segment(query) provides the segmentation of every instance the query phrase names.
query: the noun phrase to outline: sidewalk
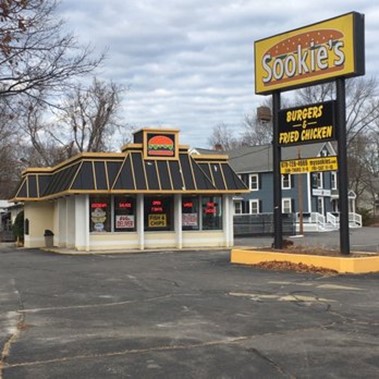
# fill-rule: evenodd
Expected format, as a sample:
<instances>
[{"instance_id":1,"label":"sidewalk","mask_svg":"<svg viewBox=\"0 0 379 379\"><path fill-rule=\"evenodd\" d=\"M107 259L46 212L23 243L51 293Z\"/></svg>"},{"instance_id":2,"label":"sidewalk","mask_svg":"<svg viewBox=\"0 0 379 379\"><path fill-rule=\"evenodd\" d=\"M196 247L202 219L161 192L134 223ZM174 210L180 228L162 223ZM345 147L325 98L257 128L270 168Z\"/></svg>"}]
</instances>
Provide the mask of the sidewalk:
<instances>
[{"instance_id":1,"label":"sidewalk","mask_svg":"<svg viewBox=\"0 0 379 379\"><path fill-rule=\"evenodd\" d=\"M349 234L350 238L350 251L358 251L379 252L379 227L362 227L364 228L351 229ZM340 243L340 235L339 231L330 231L332 232L306 233L302 236L297 236L283 237L294 242L294 245L309 246L332 249L339 249ZM261 237L238 237L234 239L234 246L270 247L274 239L272 236L265 236Z\"/></svg>"}]
</instances>

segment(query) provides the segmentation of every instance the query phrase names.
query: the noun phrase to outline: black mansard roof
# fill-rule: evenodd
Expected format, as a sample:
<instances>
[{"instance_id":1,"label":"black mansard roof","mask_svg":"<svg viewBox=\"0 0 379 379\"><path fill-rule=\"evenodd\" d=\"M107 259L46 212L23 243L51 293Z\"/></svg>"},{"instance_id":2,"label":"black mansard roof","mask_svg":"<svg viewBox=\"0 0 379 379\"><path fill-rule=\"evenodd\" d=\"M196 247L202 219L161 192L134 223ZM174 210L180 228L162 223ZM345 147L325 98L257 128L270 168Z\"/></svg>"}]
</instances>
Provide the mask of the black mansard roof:
<instances>
[{"instance_id":1,"label":"black mansard roof","mask_svg":"<svg viewBox=\"0 0 379 379\"><path fill-rule=\"evenodd\" d=\"M247 188L231 168L225 155L190 155L187 146L180 146L178 150L178 159L148 159L144 156L142 144L135 143L126 146L121 153L82 153L52 168L30 168L25 171L12 201L22 201L45 200L67 195L88 193L93 194L122 194L145 193L163 194L176 193L210 193L214 194L247 192Z\"/></svg>"}]
</instances>

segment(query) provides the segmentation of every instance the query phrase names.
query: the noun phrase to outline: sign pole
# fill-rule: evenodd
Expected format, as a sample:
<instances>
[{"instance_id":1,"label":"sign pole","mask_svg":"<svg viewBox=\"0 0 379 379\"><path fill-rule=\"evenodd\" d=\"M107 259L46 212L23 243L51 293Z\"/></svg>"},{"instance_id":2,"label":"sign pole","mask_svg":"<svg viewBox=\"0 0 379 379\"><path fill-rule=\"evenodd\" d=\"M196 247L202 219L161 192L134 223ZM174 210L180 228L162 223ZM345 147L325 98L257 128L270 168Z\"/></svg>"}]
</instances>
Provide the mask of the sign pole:
<instances>
[{"instance_id":1,"label":"sign pole","mask_svg":"<svg viewBox=\"0 0 379 379\"><path fill-rule=\"evenodd\" d=\"M279 120L280 100L281 100L279 91L275 91L272 96L273 102L273 162L274 206L274 248L278 249L282 249L283 245L282 228L282 209L281 178L280 166L281 158L281 148L278 142L279 130Z\"/></svg>"},{"instance_id":2,"label":"sign pole","mask_svg":"<svg viewBox=\"0 0 379 379\"><path fill-rule=\"evenodd\" d=\"M339 191L340 230L340 248L341 254L348 255L350 254L349 220L348 197L348 181L347 158L346 118L346 108L345 85L345 78L338 78L336 81L337 107L338 145L338 169Z\"/></svg>"}]
</instances>

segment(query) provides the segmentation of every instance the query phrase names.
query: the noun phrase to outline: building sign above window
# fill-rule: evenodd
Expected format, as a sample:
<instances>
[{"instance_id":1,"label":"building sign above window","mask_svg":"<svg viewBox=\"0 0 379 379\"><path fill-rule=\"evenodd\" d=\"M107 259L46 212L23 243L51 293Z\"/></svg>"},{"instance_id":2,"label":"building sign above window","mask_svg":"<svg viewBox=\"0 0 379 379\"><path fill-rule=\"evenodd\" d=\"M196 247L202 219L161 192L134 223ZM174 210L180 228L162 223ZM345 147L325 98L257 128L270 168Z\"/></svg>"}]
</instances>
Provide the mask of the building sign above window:
<instances>
[{"instance_id":1,"label":"building sign above window","mask_svg":"<svg viewBox=\"0 0 379 379\"><path fill-rule=\"evenodd\" d=\"M175 131L171 132L165 131L159 132L159 130L149 131L145 130L144 139L144 159L178 159L178 133Z\"/></svg>"},{"instance_id":2,"label":"building sign above window","mask_svg":"<svg viewBox=\"0 0 379 379\"><path fill-rule=\"evenodd\" d=\"M279 111L279 123L278 144L284 146L303 144L318 142L323 142L335 139L335 100L326 102L308 105Z\"/></svg>"},{"instance_id":3,"label":"building sign above window","mask_svg":"<svg viewBox=\"0 0 379 379\"><path fill-rule=\"evenodd\" d=\"M312 189L312 195L314 196L323 197L321 196L330 197L331 195L331 190L329 189Z\"/></svg>"},{"instance_id":4,"label":"building sign above window","mask_svg":"<svg viewBox=\"0 0 379 379\"><path fill-rule=\"evenodd\" d=\"M255 93L260 94L268 94L277 90L294 88L343 76L347 77L352 76L363 75L365 70L364 55L364 15L355 12L341 16L267 38L255 42Z\"/></svg>"}]
</instances>

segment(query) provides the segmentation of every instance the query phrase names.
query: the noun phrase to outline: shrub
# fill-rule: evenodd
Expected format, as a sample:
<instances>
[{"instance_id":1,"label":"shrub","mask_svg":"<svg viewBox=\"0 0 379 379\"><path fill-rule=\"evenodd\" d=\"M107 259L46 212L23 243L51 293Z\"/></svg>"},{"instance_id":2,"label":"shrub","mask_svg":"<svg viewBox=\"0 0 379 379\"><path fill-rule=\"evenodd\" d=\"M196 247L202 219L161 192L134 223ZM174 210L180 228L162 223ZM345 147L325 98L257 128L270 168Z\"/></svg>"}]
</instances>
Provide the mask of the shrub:
<instances>
[{"instance_id":1,"label":"shrub","mask_svg":"<svg viewBox=\"0 0 379 379\"><path fill-rule=\"evenodd\" d=\"M20 211L22 212L18 213L15 219L14 223L12 227L13 233L17 241L23 241L24 239L24 211Z\"/></svg>"}]
</instances>

